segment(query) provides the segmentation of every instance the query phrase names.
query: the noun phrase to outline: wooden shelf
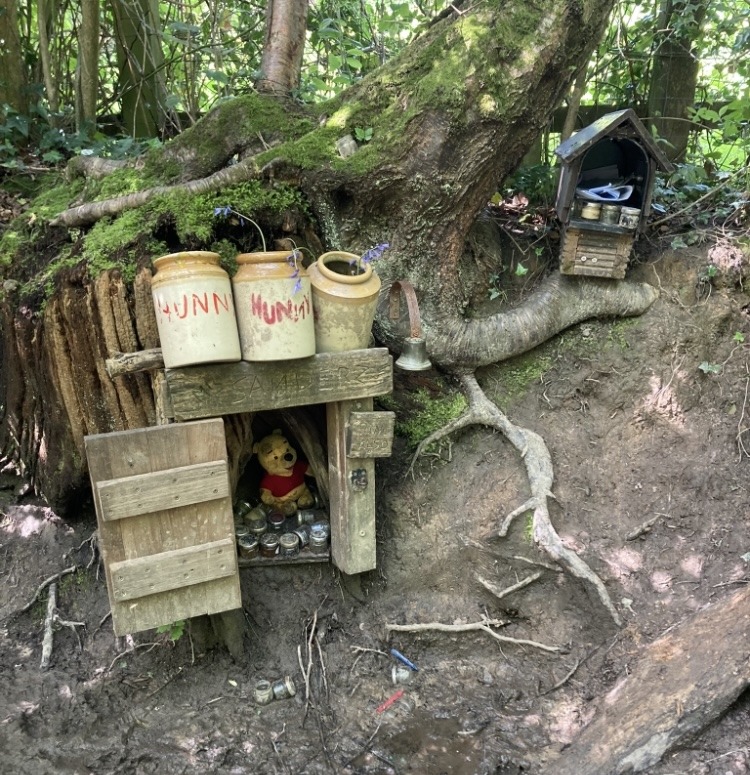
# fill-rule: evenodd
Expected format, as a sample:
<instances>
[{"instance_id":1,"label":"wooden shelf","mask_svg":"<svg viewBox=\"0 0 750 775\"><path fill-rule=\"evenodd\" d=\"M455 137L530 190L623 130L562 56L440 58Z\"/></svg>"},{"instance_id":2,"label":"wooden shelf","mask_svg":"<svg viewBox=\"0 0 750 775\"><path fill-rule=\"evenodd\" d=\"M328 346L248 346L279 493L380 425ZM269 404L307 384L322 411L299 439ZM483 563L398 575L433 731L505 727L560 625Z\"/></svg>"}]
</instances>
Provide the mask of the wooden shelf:
<instances>
[{"instance_id":1,"label":"wooden shelf","mask_svg":"<svg viewBox=\"0 0 750 775\"><path fill-rule=\"evenodd\" d=\"M183 367L165 370L171 404L171 416L179 422L238 413L253 412L374 397L392 392L393 386L392 358L386 348L370 348L336 353L324 353L301 359L269 362L246 362Z\"/></svg>"},{"instance_id":2,"label":"wooden shelf","mask_svg":"<svg viewBox=\"0 0 750 775\"><path fill-rule=\"evenodd\" d=\"M248 558L238 557L238 564L240 569L254 567L272 567L293 565L323 563L330 562L330 551L320 554L315 554L307 550L302 550L298 556L294 557L262 557Z\"/></svg>"},{"instance_id":3,"label":"wooden shelf","mask_svg":"<svg viewBox=\"0 0 750 775\"><path fill-rule=\"evenodd\" d=\"M567 228L579 229L585 231L591 231L609 234L624 235L629 235L635 238L636 234L636 230L623 227L618 225L610 224L605 224L598 221L594 221L583 219L571 219Z\"/></svg>"}]
</instances>

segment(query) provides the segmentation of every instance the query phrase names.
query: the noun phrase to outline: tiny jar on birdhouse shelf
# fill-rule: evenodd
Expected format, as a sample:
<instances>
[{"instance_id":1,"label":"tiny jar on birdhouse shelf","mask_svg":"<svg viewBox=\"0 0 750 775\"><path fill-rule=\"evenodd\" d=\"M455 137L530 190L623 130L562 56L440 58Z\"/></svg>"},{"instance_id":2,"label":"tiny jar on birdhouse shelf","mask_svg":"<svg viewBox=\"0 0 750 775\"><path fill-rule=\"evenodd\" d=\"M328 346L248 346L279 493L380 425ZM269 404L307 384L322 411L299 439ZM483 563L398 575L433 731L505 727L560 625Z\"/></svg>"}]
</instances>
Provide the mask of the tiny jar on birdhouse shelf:
<instances>
[{"instance_id":1,"label":"tiny jar on birdhouse shelf","mask_svg":"<svg viewBox=\"0 0 750 775\"><path fill-rule=\"evenodd\" d=\"M240 361L240 346L231 285L228 274L219 266L220 257L217 253L202 251L185 251L156 258L153 262L156 271L151 282L152 294L160 342L165 366L169 368L208 363Z\"/></svg>"}]
</instances>

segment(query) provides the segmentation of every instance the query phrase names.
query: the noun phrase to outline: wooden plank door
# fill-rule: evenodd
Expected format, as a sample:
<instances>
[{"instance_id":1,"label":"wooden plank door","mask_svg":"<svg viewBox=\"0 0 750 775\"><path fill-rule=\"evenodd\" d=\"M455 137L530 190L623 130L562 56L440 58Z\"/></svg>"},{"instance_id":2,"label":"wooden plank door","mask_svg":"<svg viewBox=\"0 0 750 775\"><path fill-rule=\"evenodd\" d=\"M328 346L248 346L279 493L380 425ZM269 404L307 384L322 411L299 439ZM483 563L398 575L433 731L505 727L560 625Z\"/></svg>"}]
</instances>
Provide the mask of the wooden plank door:
<instances>
[{"instance_id":1,"label":"wooden plank door","mask_svg":"<svg viewBox=\"0 0 750 775\"><path fill-rule=\"evenodd\" d=\"M85 437L85 444L99 528L100 547L104 565L115 633L121 635L165 625L191 617L242 608L223 420L212 419Z\"/></svg>"}]
</instances>

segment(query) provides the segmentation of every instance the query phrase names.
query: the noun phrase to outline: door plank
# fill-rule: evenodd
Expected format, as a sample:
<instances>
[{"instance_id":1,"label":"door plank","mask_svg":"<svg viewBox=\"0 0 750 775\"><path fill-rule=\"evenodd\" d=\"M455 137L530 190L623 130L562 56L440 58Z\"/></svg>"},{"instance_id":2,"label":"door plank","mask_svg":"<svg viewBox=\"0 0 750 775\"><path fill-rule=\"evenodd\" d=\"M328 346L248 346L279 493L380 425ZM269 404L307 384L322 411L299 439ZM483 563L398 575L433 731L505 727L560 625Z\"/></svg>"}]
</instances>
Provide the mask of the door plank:
<instances>
[{"instance_id":1,"label":"door plank","mask_svg":"<svg viewBox=\"0 0 750 775\"><path fill-rule=\"evenodd\" d=\"M113 591L115 599L122 602L136 598L193 585L231 575L235 569L234 555L235 543L233 539L225 539L204 544L114 563L110 567L113 579Z\"/></svg>"},{"instance_id":2,"label":"door plank","mask_svg":"<svg viewBox=\"0 0 750 775\"><path fill-rule=\"evenodd\" d=\"M210 461L151 473L102 481L97 484L99 498L102 508L102 517L106 522L124 518L225 497L229 495L226 461Z\"/></svg>"}]
</instances>

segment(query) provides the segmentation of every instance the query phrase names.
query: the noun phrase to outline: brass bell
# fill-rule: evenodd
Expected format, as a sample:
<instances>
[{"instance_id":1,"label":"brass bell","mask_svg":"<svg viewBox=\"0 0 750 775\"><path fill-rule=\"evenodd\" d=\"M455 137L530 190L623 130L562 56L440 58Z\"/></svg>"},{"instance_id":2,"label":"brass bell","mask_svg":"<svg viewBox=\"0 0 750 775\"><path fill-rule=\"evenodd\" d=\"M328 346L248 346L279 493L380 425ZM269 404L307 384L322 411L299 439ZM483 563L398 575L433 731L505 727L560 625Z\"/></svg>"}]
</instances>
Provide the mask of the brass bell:
<instances>
[{"instance_id":1,"label":"brass bell","mask_svg":"<svg viewBox=\"0 0 750 775\"><path fill-rule=\"evenodd\" d=\"M427 356L425 340L420 337L408 337L404 339L404 346L401 355L395 362L395 366L406 371L423 371L431 368L431 364Z\"/></svg>"}]
</instances>

